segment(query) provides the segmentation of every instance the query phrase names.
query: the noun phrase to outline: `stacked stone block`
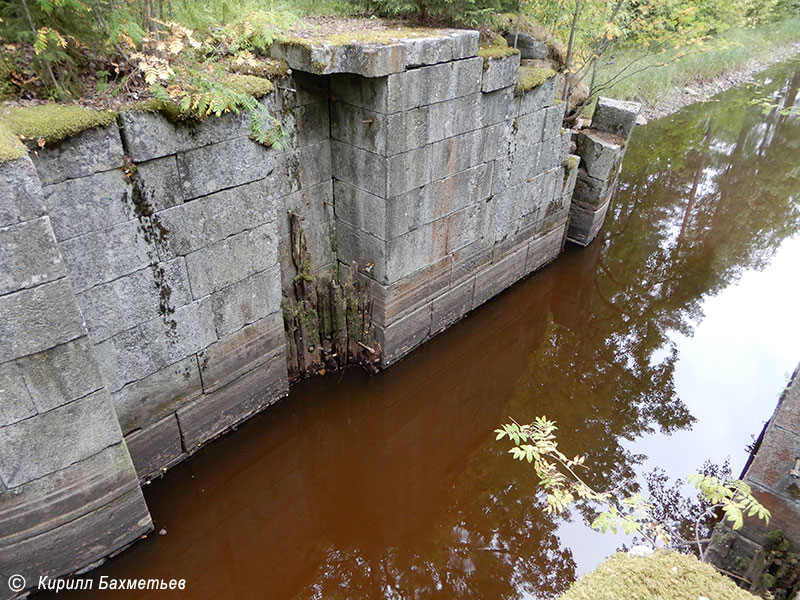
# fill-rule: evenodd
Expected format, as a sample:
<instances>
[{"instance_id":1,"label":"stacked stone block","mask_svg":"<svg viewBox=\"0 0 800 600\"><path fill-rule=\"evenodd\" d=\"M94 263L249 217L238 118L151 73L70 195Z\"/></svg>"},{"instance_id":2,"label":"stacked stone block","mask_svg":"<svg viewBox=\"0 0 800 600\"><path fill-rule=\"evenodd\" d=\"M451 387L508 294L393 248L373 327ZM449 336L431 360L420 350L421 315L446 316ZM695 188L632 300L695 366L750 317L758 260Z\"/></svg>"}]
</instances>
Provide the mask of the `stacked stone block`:
<instances>
[{"instance_id":1,"label":"stacked stone block","mask_svg":"<svg viewBox=\"0 0 800 600\"><path fill-rule=\"evenodd\" d=\"M620 101L601 97L597 103L590 128L578 131L576 135L577 154L583 159L577 172L570 218L568 240L584 247L594 240L602 226L617 184L617 180L627 144L632 134L641 105L637 103Z\"/></svg>"},{"instance_id":2,"label":"stacked stone block","mask_svg":"<svg viewBox=\"0 0 800 600\"><path fill-rule=\"evenodd\" d=\"M371 292L384 365L390 364L474 308L557 255L563 242L569 199L564 187L565 135L561 127L565 106L555 102L555 78L520 96L515 96L519 55L499 59L467 58L409 69L382 77L368 78L350 74L331 76L331 127L338 258L344 264L356 261Z\"/></svg>"},{"instance_id":3,"label":"stacked stone block","mask_svg":"<svg viewBox=\"0 0 800 600\"><path fill-rule=\"evenodd\" d=\"M0 470L0 574L19 574L32 581L41 574L60 575L104 558L108 548L119 548L131 543L152 526L108 390L104 385L54 229L63 225L59 216L48 216L45 195L32 161L28 156L0 165L0 309ZM110 146L106 153L97 153L77 172L90 173L113 167L122 159L121 147ZM93 131L81 137L97 151L104 147L105 132ZM3 579L0 598L12 594ZM77 158L64 151L59 158L67 161ZM42 543L49 545L49 552L43 552ZM52 181L52 172L42 179Z\"/></svg>"}]
</instances>

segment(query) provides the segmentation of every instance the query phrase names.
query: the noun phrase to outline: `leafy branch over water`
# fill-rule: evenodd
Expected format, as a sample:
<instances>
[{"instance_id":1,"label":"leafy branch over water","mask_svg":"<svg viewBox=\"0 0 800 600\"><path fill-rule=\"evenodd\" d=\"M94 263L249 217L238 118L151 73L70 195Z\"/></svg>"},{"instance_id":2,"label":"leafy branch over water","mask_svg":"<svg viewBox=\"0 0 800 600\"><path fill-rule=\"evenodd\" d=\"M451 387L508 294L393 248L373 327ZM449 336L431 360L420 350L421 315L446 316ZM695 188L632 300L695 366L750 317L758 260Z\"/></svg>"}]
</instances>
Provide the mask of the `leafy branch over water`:
<instances>
[{"instance_id":1,"label":"leafy branch over water","mask_svg":"<svg viewBox=\"0 0 800 600\"><path fill-rule=\"evenodd\" d=\"M517 460L526 461L533 466L541 487L546 493L546 512L561 514L576 502L585 501L597 503L605 509L592 521L591 527L604 533L610 530L614 533L621 529L626 535L637 534L655 549L661 541L664 546L676 548L694 543L702 560L703 544L709 541L700 537L700 527L705 519L719 511L735 531L742 528L745 516L756 517L769 523L770 512L754 498L750 486L738 479L728 478L722 479L709 473L695 473L686 479L697 489L704 508L701 514L692 516L694 523L694 540L683 539L672 524L671 516L660 510L657 518L655 505L638 494L621 498L617 490L598 492L588 485L578 473L585 465L585 457L578 455L570 459L558 449L558 442L554 433L557 429L555 422L543 416L535 419L533 423L521 425L515 421L495 430L497 440L508 438L513 445L508 452Z\"/></svg>"}]
</instances>

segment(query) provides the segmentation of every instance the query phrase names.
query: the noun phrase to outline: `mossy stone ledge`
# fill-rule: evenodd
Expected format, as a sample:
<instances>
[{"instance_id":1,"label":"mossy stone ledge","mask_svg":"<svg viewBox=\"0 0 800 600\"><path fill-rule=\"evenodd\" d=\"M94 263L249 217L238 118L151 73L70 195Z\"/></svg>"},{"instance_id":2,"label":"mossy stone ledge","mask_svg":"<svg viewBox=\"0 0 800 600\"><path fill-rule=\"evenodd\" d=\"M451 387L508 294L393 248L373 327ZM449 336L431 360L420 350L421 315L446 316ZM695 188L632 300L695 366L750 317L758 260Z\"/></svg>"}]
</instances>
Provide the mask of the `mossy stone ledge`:
<instances>
[{"instance_id":1,"label":"mossy stone ledge","mask_svg":"<svg viewBox=\"0 0 800 600\"><path fill-rule=\"evenodd\" d=\"M108 126L116 121L117 112L109 110L96 110L74 105L45 104L37 106L5 108L0 114L0 163L23 156L27 151L26 147L51 146L86 130Z\"/></svg>"}]
</instances>

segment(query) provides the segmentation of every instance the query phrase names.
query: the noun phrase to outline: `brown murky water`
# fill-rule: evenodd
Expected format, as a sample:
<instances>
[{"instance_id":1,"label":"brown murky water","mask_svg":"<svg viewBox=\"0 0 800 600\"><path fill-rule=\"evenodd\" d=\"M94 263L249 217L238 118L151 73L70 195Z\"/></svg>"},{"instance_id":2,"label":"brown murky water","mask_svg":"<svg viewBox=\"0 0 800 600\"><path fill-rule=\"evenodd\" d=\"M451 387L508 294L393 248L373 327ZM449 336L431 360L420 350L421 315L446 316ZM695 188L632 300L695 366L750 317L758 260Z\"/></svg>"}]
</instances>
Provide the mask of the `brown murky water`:
<instances>
[{"instance_id":1,"label":"brown murky water","mask_svg":"<svg viewBox=\"0 0 800 600\"><path fill-rule=\"evenodd\" d=\"M800 210L800 119L746 105L757 92L751 87L726 93L715 102L695 106L638 129L627 156L621 188L601 239L582 251L572 248L546 269L515 286L380 376L370 377L354 370L297 384L287 398L144 489L157 531L89 576L186 578L188 588L176 598L388 598L551 598L565 589L579 573L591 568L623 540L592 533L577 513L571 525L544 513L529 470L509 458L504 444L494 442L493 429L511 417L521 420L544 414L559 423L565 453L586 453L591 479L599 488L635 484L650 452L674 476L692 472L708 456L734 454L733 471L742 467L744 446L770 414L784 375L800 357L796 304L798 285ZM749 377L749 395L715 395L716 384L698 378L725 363L732 378L748 364L768 356L764 368ZM800 104L800 62L768 71L763 91L784 104ZM732 344L718 332L734 331L765 315L784 313L777 332L769 321L743 340L739 365L724 353ZM717 441L718 430L732 431L735 422L743 434ZM753 302L749 305L725 299L737 289ZM127 597L163 596L169 592L127 592ZM717 327L702 335L704 318Z\"/></svg>"}]
</instances>

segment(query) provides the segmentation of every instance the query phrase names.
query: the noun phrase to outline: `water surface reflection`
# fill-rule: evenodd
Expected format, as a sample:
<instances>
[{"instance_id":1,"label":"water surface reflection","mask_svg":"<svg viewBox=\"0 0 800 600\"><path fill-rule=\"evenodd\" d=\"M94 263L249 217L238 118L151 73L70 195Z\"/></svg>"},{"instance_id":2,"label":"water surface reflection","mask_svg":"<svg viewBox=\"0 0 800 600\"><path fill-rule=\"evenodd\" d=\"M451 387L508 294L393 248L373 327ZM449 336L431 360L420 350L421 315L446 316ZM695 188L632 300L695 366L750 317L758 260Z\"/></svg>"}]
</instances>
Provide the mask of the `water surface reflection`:
<instances>
[{"instance_id":1,"label":"water surface reflection","mask_svg":"<svg viewBox=\"0 0 800 600\"><path fill-rule=\"evenodd\" d=\"M491 431L510 416L521 420L544 414L560 423L565 453L587 453L590 481L602 488L620 485L633 490L643 457L635 441L651 433L666 434L691 428L694 418L676 392L677 335L688 336L702 319L705 299L736 283L744 271L763 268L782 244L800 228L800 120L747 105L752 89L728 92L715 102L693 107L637 130L627 155L624 176L610 222L599 240L585 250L570 249L552 265L506 292L380 376L370 378L355 370L299 383L288 398L145 488L159 534L152 535L97 571L91 576L187 578L186 598L551 598L571 584L578 568L572 549L559 541L560 522L544 513L530 473L507 457L504 445L494 443ZM766 89L784 104L799 103L800 70L797 63L772 70ZM685 465L688 472L702 463L702 450L693 450L697 463ZM572 547L596 540L589 532ZM746 420L750 408L737 407Z\"/></svg>"}]
</instances>

